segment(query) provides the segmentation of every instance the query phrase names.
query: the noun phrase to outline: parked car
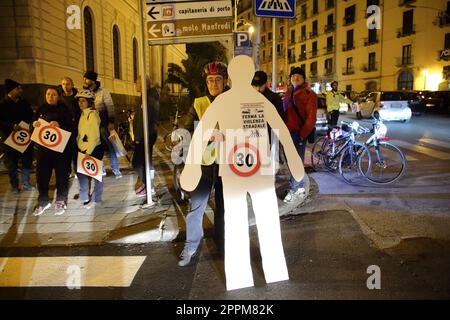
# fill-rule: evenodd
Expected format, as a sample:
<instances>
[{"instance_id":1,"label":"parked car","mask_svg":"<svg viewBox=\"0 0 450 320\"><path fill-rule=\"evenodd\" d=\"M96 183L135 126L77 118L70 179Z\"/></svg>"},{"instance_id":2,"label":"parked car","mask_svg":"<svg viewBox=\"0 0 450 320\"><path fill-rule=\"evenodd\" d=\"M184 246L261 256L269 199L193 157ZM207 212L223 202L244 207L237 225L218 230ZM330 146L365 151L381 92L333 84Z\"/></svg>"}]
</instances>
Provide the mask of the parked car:
<instances>
[{"instance_id":1,"label":"parked car","mask_svg":"<svg viewBox=\"0 0 450 320\"><path fill-rule=\"evenodd\" d=\"M320 94L316 97L318 97L317 106L317 118L315 128L316 126L316 132L318 135L322 135L326 133L328 129L327 111L326 98L321 94Z\"/></svg>"},{"instance_id":2,"label":"parked car","mask_svg":"<svg viewBox=\"0 0 450 320\"><path fill-rule=\"evenodd\" d=\"M430 91L403 91L403 93L408 101L408 104L411 110L413 115L419 116L423 114L425 112L426 94Z\"/></svg>"},{"instance_id":3,"label":"parked car","mask_svg":"<svg viewBox=\"0 0 450 320\"><path fill-rule=\"evenodd\" d=\"M402 121L406 122L410 120L412 113L408 105L408 100L402 92L396 91L378 91L376 92L372 92L367 98L362 100L360 104L361 112L363 117L370 118L377 113L382 120L391 121Z\"/></svg>"},{"instance_id":4,"label":"parked car","mask_svg":"<svg viewBox=\"0 0 450 320\"><path fill-rule=\"evenodd\" d=\"M439 112L446 113L450 111L449 104L450 106L450 91L432 91L434 92L429 92L425 95L424 104L424 110L427 111L434 111Z\"/></svg>"}]
</instances>

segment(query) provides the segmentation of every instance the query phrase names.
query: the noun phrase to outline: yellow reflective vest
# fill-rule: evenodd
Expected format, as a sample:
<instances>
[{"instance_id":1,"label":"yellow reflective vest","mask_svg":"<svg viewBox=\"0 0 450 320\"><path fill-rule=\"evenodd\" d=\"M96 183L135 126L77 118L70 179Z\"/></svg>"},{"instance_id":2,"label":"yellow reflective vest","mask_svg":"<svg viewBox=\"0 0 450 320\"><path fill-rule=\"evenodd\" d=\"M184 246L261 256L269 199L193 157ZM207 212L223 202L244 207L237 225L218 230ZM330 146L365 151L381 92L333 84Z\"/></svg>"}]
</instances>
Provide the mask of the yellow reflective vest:
<instances>
[{"instance_id":1,"label":"yellow reflective vest","mask_svg":"<svg viewBox=\"0 0 450 320\"><path fill-rule=\"evenodd\" d=\"M216 153L215 143L209 143L203 154L202 165L207 166L212 165L215 161L217 157L217 151ZM194 108L196 112L199 119L201 119L204 114L209 106L210 106L211 102L207 96L203 96L205 97L196 98L194 101Z\"/></svg>"},{"instance_id":2,"label":"yellow reflective vest","mask_svg":"<svg viewBox=\"0 0 450 320\"><path fill-rule=\"evenodd\" d=\"M326 92L325 92L327 108L327 112L331 112L331 111L335 110L339 111L340 107L340 103L343 103L352 104L352 101L346 98L339 92L328 91Z\"/></svg>"}]
</instances>

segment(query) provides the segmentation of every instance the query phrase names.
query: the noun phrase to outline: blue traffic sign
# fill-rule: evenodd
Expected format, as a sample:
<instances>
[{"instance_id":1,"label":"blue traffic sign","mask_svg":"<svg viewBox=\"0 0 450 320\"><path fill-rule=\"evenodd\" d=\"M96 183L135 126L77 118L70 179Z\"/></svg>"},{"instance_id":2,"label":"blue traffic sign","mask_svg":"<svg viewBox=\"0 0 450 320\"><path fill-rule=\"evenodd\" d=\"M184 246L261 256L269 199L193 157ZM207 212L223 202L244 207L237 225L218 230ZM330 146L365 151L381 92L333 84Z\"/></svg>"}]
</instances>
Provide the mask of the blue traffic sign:
<instances>
[{"instance_id":1,"label":"blue traffic sign","mask_svg":"<svg viewBox=\"0 0 450 320\"><path fill-rule=\"evenodd\" d=\"M245 32L237 31L239 32L234 32L234 54L235 56L242 55L246 55L252 57L252 44L249 33L244 31Z\"/></svg>"},{"instance_id":2,"label":"blue traffic sign","mask_svg":"<svg viewBox=\"0 0 450 320\"><path fill-rule=\"evenodd\" d=\"M284 18L295 18L295 0L255 0L255 15L263 17Z\"/></svg>"}]
</instances>

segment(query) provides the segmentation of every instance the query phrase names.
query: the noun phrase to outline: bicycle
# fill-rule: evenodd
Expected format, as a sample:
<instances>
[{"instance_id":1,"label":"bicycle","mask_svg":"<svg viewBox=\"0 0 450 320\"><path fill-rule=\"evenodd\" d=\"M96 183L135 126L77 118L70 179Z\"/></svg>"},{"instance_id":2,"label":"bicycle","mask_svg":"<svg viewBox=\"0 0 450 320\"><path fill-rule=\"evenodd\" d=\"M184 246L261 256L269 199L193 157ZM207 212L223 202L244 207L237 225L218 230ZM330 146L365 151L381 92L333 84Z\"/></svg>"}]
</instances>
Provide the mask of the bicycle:
<instances>
[{"instance_id":1,"label":"bicycle","mask_svg":"<svg viewBox=\"0 0 450 320\"><path fill-rule=\"evenodd\" d=\"M180 112L178 106L178 104L176 104L176 112L174 117L174 121L172 123L172 131L164 136L164 145L166 150L170 152L172 151L173 147L177 145L182 142L182 138L180 135L176 134L176 131L179 127L178 121L181 117Z\"/></svg>"},{"instance_id":2,"label":"bicycle","mask_svg":"<svg viewBox=\"0 0 450 320\"><path fill-rule=\"evenodd\" d=\"M319 169L321 162L327 170L334 172L338 170L344 181L350 184L354 183L362 177L366 177L369 173L372 165L370 152L368 147L362 143L356 142L356 137L366 132L365 128L360 128L358 122L348 123L342 122L342 126L333 128L326 136L317 140L313 147L311 154L311 161L314 169Z\"/></svg>"},{"instance_id":3,"label":"bicycle","mask_svg":"<svg viewBox=\"0 0 450 320\"><path fill-rule=\"evenodd\" d=\"M372 124L372 130L368 131L373 134L366 140L365 144L368 148L373 159L372 168L366 178L371 182L375 184L389 184L396 181L405 174L407 166L407 160L400 148L389 142L390 139L386 137L387 131L387 127L379 117L374 117L374 121Z\"/></svg>"}]
</instances>

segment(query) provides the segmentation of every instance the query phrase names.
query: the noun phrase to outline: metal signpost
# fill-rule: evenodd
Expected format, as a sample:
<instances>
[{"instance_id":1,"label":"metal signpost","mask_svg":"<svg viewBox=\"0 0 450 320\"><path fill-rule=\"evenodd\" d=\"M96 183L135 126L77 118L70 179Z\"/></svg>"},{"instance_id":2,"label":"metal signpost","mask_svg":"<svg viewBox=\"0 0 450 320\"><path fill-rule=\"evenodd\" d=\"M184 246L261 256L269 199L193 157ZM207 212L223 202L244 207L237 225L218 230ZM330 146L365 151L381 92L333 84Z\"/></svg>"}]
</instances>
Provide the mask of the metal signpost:
<instances>
[{"instance_id":1,"label":"metal signpost","mask_svg":"<svg viewBox=\"0 0 450 320\"><path fill-rule=\"evenodd\" d=\"M260 17L271 17L272 19L273 30L272 33L273 38L272 57L273 64L272 69L272 90L276 91L277 82L276 69L276 62L277 58L276 53L276 43L277 39L276 26L276 18L295 18L295 0L255 0L255 16Z\"/></svg>"}]
</instances>

